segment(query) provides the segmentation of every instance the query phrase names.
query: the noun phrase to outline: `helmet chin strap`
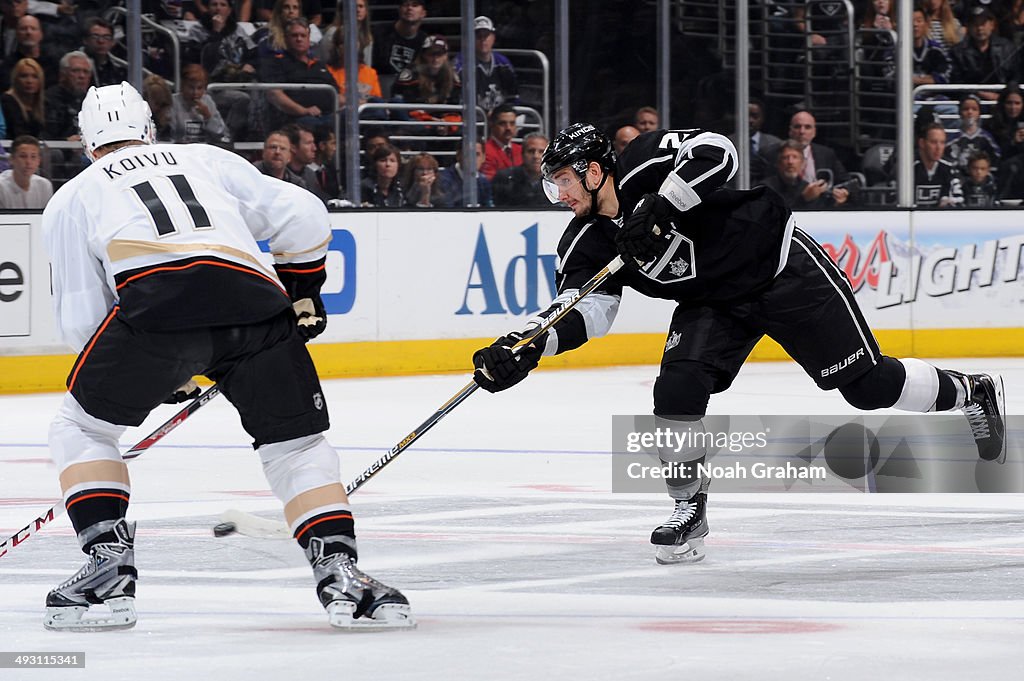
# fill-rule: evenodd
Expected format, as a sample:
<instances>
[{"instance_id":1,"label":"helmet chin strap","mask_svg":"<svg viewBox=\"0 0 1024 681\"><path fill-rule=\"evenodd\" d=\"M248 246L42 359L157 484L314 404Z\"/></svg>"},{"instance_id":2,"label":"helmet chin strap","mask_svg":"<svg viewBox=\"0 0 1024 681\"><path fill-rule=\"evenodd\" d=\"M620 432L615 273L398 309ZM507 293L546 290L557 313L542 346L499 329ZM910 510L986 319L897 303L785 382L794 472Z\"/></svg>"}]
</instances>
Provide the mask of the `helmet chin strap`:
<instances>
[{"instance_id":1,"label":"helmet chin strap","mask_svg":"<svg viewBox=\"0 0 1024 681\"><path fill-rule=\"evenodd\" d=\"M608 171L602 167L602 177L600 183L595 189L587 189L586 176L585 174L581 179L584 187L590 194L592 201L590 211L587 217L591 217L597 215L598 194L604 185L608 177Z\"/></svg>"}]
</instances>

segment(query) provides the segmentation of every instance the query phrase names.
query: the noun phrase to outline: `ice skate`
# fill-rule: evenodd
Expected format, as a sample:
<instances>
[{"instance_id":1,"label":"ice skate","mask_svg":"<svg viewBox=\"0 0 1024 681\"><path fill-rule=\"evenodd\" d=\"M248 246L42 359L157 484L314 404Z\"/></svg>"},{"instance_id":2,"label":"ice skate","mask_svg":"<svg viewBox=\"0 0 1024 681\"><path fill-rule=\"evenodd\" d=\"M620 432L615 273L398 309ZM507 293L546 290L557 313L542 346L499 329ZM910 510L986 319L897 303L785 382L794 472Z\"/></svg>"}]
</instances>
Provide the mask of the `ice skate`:
<instances>
[{"instance_id":1,"label":"ice skate","mask_svg":"<svg viewBox=\"0 0 1024 681\"><path fill-rule=\"evenodd\" d=\"M320 538L314 537L306 551L318 583L317 593L328 614L329 622L333 627L351 631L365 631L415 628L416 624L406 598L397 590L381 583L359 570L352 558L346 553L323 555L324 541Z\"/></svg>"},{"instance_id":2,"label":"ice skate","mask_svg":"<svg viewBox=\"0 0 1024 681\"><path fill-rule=\"evenodd\" d=\"M701 491L688 500L677 501L675 509L669 519L655 529L651 536L651 543L656 546L656 561L663 565L698 562L704 559L704 537L710 532L706 517L706 506L707 496L705 492Z\"/></svg>"},{"instance_id":3,"label":"ice skate","mask_svg":"<svg viewBox=\"0 0 1024 681\"><path fill-rule=\"evenodd\" d=\"M135 523L126 521L122 518L111 528L116 536L116 541L96 544L90 550L88 562L73 576L50 592L47 597L44 625L47 629L61 631L96 631L132 628L137 619L134 603L137 574L134 564L134 545ZM107 614L89 610L96 605L104 605L110 610Z\"/></svg>"},{"instance_id":4,"label":"ice skate","mask_svg":"<svg viewBox=\"0 0 1024 681\"><path fill-rule=\"evenodd\" d=\"M965 383L966 391L966 400L962 409L969 422L978 450L979 456L982 460L1004 463L1006 456L1005 425L1004 417L1005 411L1005 401L1003 381L1000 375L978 374L965 374L948 371Z\"/></svg>"}]
</instances>

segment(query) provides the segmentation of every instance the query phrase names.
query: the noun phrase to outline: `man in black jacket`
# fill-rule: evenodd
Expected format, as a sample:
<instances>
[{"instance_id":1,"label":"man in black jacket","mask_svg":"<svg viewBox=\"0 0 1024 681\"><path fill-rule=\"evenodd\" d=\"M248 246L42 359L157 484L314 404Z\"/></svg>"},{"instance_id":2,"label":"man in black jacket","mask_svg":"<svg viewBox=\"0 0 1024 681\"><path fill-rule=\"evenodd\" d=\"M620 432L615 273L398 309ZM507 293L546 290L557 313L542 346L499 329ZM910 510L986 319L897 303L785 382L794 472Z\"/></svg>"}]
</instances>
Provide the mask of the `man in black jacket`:
<instances>
[{"instance_id":1,"label":"man in black jacket","mask_svg":"<svg viewBox=\"0 0 1024 681\"><path fill-rule=\"evenodd\" d=\"M951 49L952 83L981 83L1002 84L1019 79L1017 54L1012 42L995 34L996 28L996 20L994 14L985 6L974 7L969 23L968 37ZM983 93L986 99L997 99L997 93Z\"/></svg>"}]
</instances>

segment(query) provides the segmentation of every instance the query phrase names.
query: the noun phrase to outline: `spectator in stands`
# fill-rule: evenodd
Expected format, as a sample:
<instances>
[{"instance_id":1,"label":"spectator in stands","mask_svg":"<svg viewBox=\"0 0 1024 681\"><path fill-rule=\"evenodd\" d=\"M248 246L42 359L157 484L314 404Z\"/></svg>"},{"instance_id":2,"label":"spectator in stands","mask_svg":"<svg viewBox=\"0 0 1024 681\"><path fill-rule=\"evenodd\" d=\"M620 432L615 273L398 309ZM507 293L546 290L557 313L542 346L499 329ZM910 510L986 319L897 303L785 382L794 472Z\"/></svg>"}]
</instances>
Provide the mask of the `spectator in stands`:
<instances>
[{"instance_id":1,"label":"spectator in stands","mask_svg":"<svg viewBox=\"0 0 1024 681\"><path fill-rule=\"evenodd\" d=\"M331 119L336 101L340 106L340 101L335 80L324 64L309 56L309 23L304 17L289 19L285 26L286 51L263 58L260 64L260 80L267 83L326 84L331 86L331 90L291 90L275 89L267 91L267 100L278 113L271 119L280 122L296 122L311 128L332 123Z\"/></svg>"},{"instance_id":2,"label":"spectator in stands","mask_svg":"<svg viewBox=\"0 0 1024 681\"><path fill-rule=\"evenodd\" d=\"M372 159L374 152L379 148L391 144L390 140L387 134L376 130L368 130L363 140L362 161L363 170L362 173L363 179L375 177L375 169Z\"/></svg>"},{"instance_id":3,"label":"spectator in stands","mask_svg":"<svg viewBox=\"0 0 1024 681\"><path fill-rule=\"evenodd\" d=\"M390 92L392 83L401 71L409 66L427 37L421 27L427 15L426 0L401 0L398 11L398 19L394 23L375 33L373 43L373 64L381 78L382 89L386 92Z\"/></svg>"},{"instance_id":4,"label":"spectator in stands","mask_svg":"<svg viewBox=\"0 0 1024 681\"><path fill-rule=\"evenodd\" d=\"M336 164L337 141L334 131L326 126L322 126L314 131L314 135L316 147L316 158L309 166L313 171L317 185L322 193L329 199L338 199L342 195L340 179L342 175Z\"/></svg>"},{"instance_id":5,"label":"spectator in stands","mask_svg":"<svg viewBox=\"0 0 1024 681\"><path fill-rule=\"evenodd\" d=\"M198 64L187 64L182 68L181 79L181 92L173 95L170 118L170 129L171 139L177 143L197 143L201 142L220 143L228 143L230 139L227 128L212 97L207 93L208 77L204 68Z\"/></svg>"},{"instance_id":6,"label":"spectator in stands","mask_svg":"<svg viewBox=\"0 0 1024 681\"><path fill-rule=\"evenodd\" d=\"M1024 94L1017 82L1011 81L1000 94L998 101L988 125L988 129L992 134L1001 151L1004 159L1009 159L1024 153Z\"/></svg>"},{"instance_id":7,"label":"spectator in stands","mask_svg":"<svg viewBox=\"0 0 1024 681\"><path fill-rule=\"evenodd\" d=\"M476 67L476 103L489 114L498 106L504 104L518 104L520 100L516 73L509 59L503 55L494 51L496 36L494 22L488 16L479 16L474 19ZM455 58L454 67L460 78L465 79L463 54L461 52Z\"/></svg>"},{"instance_id":8,"label":"spectator in stands","mask_svg":"<svg viewBox=\"0 0 1024 681\"><path fill-rule=\"evenodd\" d=\"M290 170L289 165L291 158L291 145L287 135L281 131L273 131L265 138L261 161L255 162L254 166L264 174L306 189L308 189L303 179Z\"/></svg>"},{"instance_id":9,"label":"spectator in stands","mask_svg":"<svg viewBox=\"0 0 1024 681\"><path fill-rule=\"evenodd\" d=\"M401 166L401 158L399 150L390 143L375 149L371 157L375 170L373 178L368 178L362 182L361 191L363 205L368 207L389 208L398 208L406 206L406 195L399 177Z\"/></svg>"},{"instance_id":10,"label":"spectator in stands","mask_svg":"<svg viewBox=\"0 0 1024 681\"><path fill-rule=\"evenodd\" d=\"M782 141L777 137L763 131L765 116L765 110L764 103L759 99L750 97L748 105L748 126L751 170L750 177L752 185L758 184L762 179L774 173L774 167L769 159L776 158L778 148ZM737 147L741 143L735 134L729 137Z\"/></svg>"},{"instance_id":11,"label":"spectator in stands","mask_svg":"<svg viewBox=\"0 0 1024 681\"><path fill-rule=\"evenodd\" d=\"M537 132L526 134L523 140L523 163L518 166L501 170L496 173L493 182L494 205L498 207L548 207L550 203L543 188L541 170L541 159L549 141L547 137Z\"/></svg>"},{"instance_id":12,"label":"spectator in stands","mask_svg":"<svg viewBox=\"0 0 1024 681\"><path fill-rule=\"evenodd\" d=\"M636 112L634 118L634 125L641 133L659 129L660 125L660 117L658 111L654 107L648 106L642 106Z\"/></svg>"},{"instance_id":13,"label":"spectator in stands","mask_svg":"<svg viewBox=\"0 0 1024 681\"><path fill-rule=\"evenodd\" d=\"M922 7L929 26L928 37L937 44L948 57L952 48L963 40L966 32L961 23L955 16L950 5L950 0L924 0Z\"/></svg>"},{"instance_id":14,"label":"spectator in stands","mask_svg":"<svg viewBox=\"0 0 1024 681\"><path fill-rule=\"evenodd\" d=\"M218 13L214 0L192 0L199 16L199 20L206 26L205 20ZM232 13L238 21L247 23L251 22L253 15L252 11L253 0L241 0L238 4L237 11Z\"/></svg>"},{"instance_id":15,"label":"spectator in stands","mask_svg":"<svg viewBox=\"0 0 1024 681\"><path fill-rule=\"evenodd\" d=\"M199 19L207 34L200 51L200 63L209 75L209 81L216 83L244 83L256 81L256 53L255 44L244 28L240 26L231 0L209 0L208 12ZM247 91L240 89L223 89L217 88L210 94L224 119L232 140L239 141L247 138L249 120L252 97Z\"/></svg>"},{"instance_id":16,"label":"spectator in stands","mask_svg":"<svg viewBox=\"0 0 1024 681\"><path fill-rule=\"evenodd\" d=\"M0 172L0 209L43 209L54 192L50 180L37 175L41 161L41 146L39 140L31 136L23 135L15 138L12 143L10 157L11 169Z\"/></svg>"},{"instance_id":17,"label":"spectator in stands","mask_svg":"<svg viewBox=\"0 0 1024 681\"><path fill-rule=\"evenodd\" d=\"M302 0L298 3L298 13L294 15L286 16L285 20L294 16L303 16L309 21L312 26L319 27L322 21L322 2L319 0ZM274 12L278 7L279 3L274 0L255 0L255 20L261 22L272 22L274 19Z\"/></svg>"},{"instance_id":18,"label":"spectator in stands","mask_svg":"<svg viewBox=\"0 0 1024 681\"><path fill-rule=\"evenodd\" d=\"M300 125L293 123L285 126L280 130L289 138L290 150L290 159L287 166L291 172L302 179L304 184L309 191L326 203L329 197L321 190L314 169L310 166L316 159L317 152L315 138L312 131Z\"/></svg>"},{"instance_id":19,"label":"spectator in stands","mask_svg":"<svg viewBox=\"0 0 1024 681\"><path fill-rule=\"evenodd\" d=\"M918 156L914 163L915 206L919 208L935 207L944 208L957 207L963 204L963 199L961 183L952 164L943 159L946 143L946 133L941 123L934 122L924 125L917 142Z\"/></svg>"},{"instance_id":20,"label":"spectator in stands","mask_svg":"<svg viewBox=\"0 0 1024 681\"><path fill-rule=\"evenodd\" d=\"M287 40L288 24L291 20L301 18L305 19L309 35L307 49L321 42L322 36L317 26L309 21L308 17L304 16L300 0L275 0L267 21L267 25L254 34L253 39L257 42L258 58L262 59L269 56L282 53L288 50ZM263 9L258 9L257 14L262 13Z\"/></svg>"},{"instance_id":21,"label":"spectator in stands","mask_svg":"<svg viewBox=\"0 0 1024 681\"><path fill-rule=\"evenodd\" d=\"M374 39L371 24L370 11L368 0L356 0L357 35L361 62L369 66L373 66L373 51ZM344 32L344 0L338 0L331 25L326 28L321 43L321 61L329 62L333 54L334 45L331 41L333 36L336 31Z\"/></svg>"},{"instance_id":22,"label":"spectator in stands","mask_svg":"<svg viewBox=\"0 0 1024 681\"><path fill-rule=\"evenodd\" d=\"M947 136L947 141L945 157L952 164L962 176L967 176L969 158L978 152L985 152L990 159L996 161L1001 157L1001 152L994 138L990 132L981 128L980 123L981 109L980 100L977 95L969 94L962 98L959 105L960 125L957 131Z\"/></svg>"},{"instance_id":23,"label":"spectator in stands","mask_svg":"<svg viewBox=\"0 0 1024 681\"><path fill-rule=\"evenodd\" d=\"M93 82L97 87L121 83L127 80L127 72L125 68L117 65L110 59L110 52L113 46L114 36L112 24L99 17L93 17L86 22L84 32L84 44L80 49L92 60L94 69Z\"/></svg>"},{"instance_id":24,"label":"spectator in stands","mask_svg":"<svg viewBox=\"0 0 1024 681\"><path fill-rule=\"evenodd\" d=\"M437 159L429 153L419 153L406 163L403 183L406 188L406 199L408 206L422 208L437 207L441 198L440 185L438 178L439 165Z\"/></svg>"},{"instance_id":25,"label":"spectator in stands","mask_svg":"<svg viewBox=\"0 0 1024 681\"><path fill-rule=\"evenodd\" d=\"M791 118L789 128L789 139L796 141L802 146L805 159L803 174L804 179L809 183L813 183L820 179L825 179L828 185L847 183L848 174L844 166L831 147L813 142L816 135L816 118L808 111L802 110L795 113Z\"/></svg>"},{"instance_id":26,"label":"spectator in stands","mask_svg":"<svg viewBox=\"0 0 1024 681\"><path fill-rule=\"evenodd\" d=\"M806 163L803 144L790 139L780 143L775 148L776 159L775 172L764 179L763 184L771 188L781 194L791 209L810 210L826 209L845 204L850 197L849 190L840 187L830 188L824 180L809 182L804 178L804 167Z\"/></svg>"},{"instance_id":27,"label":"spectator in stands","mask_svg":"<svg viewBox=\"0 0 1024 681\"><path fill-rule=\"evenodd\" d=\"M523 164L521 144L513 141L518 132L515 109L510 105L500 105L490 113L490 135L485 146L485 160L480 170L481 174L489 180L493 180L496 173L500 170Z\"/></svg>"},{"instance_id":28,"label":"spectator in stands","mask_svg":"<svg viewBox=\"0 0 1024 681\"><path fill-rule=\"evenodd\" d=\"M436 104L461 104L461 81L448 57L448 44L442 36L428 36L411 64L399 74L392 88L392 100L398 102Z\"/></svg>"},{"instance_id":29,"label":"spectator in stands","mask_svg":"<svg viewBox=\"0 0 1024 681\"><path fill-rule=\"evenodd\" d=\"M24 58L17 62L11 72L11 86L0 97L7 128L7 133L11 138L26 135L38 138L43 136L46 124L45 107L45 81L42 68L34 59Z\"/></svg>"},{"instance_id":30,"label":"spectator in stands","mask_svg":"<svg viewBox=\"0 0 1024 681\"><path fill-rule=\"evenodd\" d=\"M991 174L991 159L983 150L971 155L968 160L968 169L962 188L964 200L964 206L968 208L990 208L997 205L998 190L995 180Z\"/></svg>"},{"instance_id":31,"label":"spectator in stands","mask_svg":"<svg viewBox=\"0 0 1024 681\"><path fill-rule=\"evenodd\" d=\"M341 104L347 104L347 80L345 64L346 55L345 36L344 29L331 32L330 41L333 47L329 58L326 62L327 68L334 80L339 90ZM359 97L356 106L360 106L369 102L384 102L378 73L375 69L362 62L363 52L361 43L357 52L360 60L357 75ZM374 112L368 109L362 118L381 119L386 118L386 111L380 110Z\"/></svg>"},{"instance_id":32,"label":"spectator in stands","mask_svg":"<svg viewBox=\"0 0 1024 681\"><path fill-rule=\"evenodd\" d=\"M950 65L946 53L941 46L929 37L929 24L926 18L924 8L918 5L913 11L913 70L912 81L914 86L934 84L945 84L949 82L950 72Z\"/></svg>"},{"instance_id":33,"label":"spectator in stands","mask_svg":"<svg viewBox=\"0 0 1024 681\"><path fill-rule=\"evenodd\" d=\"M439 206L444 207L454 207L458 208L464 206L464 193L465 171L463 167L463 160L462 145L456 150L456 163L442 171L439 180L441 187L441 196ZM492 183L479 171L485 160L483 143L477 142L475 151L474 168L469 172L476 177L478 206L489 207L493 206L493 196Z\"/></svg>"},{"instance_id":34,"label":"spectator in stands","mask_svg":"<svg viewBox=\"0 0 1024 681\"><path fill-rule=\"evenodd\" d=\"M869 29L890 30L895 30L895 19L892 15L892 0L871 0L867 5L861 24L861 28Z\"/></svg>"},{"instance_id":35,"label":"spectator in stands","mask_svg":"<svg viewBox=\"0 0 1024 681\"><path fill-rule=\"evenodd\" d=\"M59 82L45 91L46 130L45 137L52 140L79 141L80 137L78 132L77 117L86 93L91 83L92 73L92 66L88 57L82 51L70 51L60 59Z\"/></svg>"},{"instance_id":36,"label":"spectator in stands","mask_svg":"<svg viewBox=\"0 0 1024 681\"><path fill-rule=\"evenodd\" d=\"M627 145L641 133L635 126L627 124L622 126L617 129L613 140L613 145L616 155L620 155Z\"/></svg>"},{"instance_id":37,"label":"spectator in stands","mask_svg":"<svg viewBox=\"0 0 1024 681\"><path fill-rule=\"evenodd\" d=\"M15 51L17 42L17 25L19 20L27 14L28 6L27 0L0 0L0 12L2 16L0 20L0 40L2 40L2 61L6 62L9 56Z\"/></svg>"},{"instance_id":38,"label":"spectator in stands","mask_svg":"<svg viewBox=\"0 0 1024 681\"><path fill-rule=\"evenodd\" d=\"M36 61L42 67L46 82L55 83L58 79L58 69L59 55L55 55L51 48L44 39L43 31L39 19L32 15L25 15L18 20L16 32L17 39L15 48L13 53L3 60L4 64L13 64L24 58L30 58ZM6 90L10 85L10 70L3 67L0 71L0 90Z\"/></svg>"},{"instance_id":39,"label":"spectator in stands","mask_svg":"<svg viewBox=\"0 0 1024 681\"><path fill-rule=\"evenodd\" d=\"M155 127L155 137L158 142L172 142L171 127L171 111L173 104L173 94L167 82L160 75L152 74L144 78L142 95L150 107Z\"/></svg>"},{"instance_id":40,"label":"spectator in stands","mask_svg":"<svg viewBox=\"0 0 1024 681\"><path fill-rule=\"evenodd\" d=\"M969 36L951 50L952 83L1005 83L1020 77L1017 53L1013 45L1010 41L995 34L996 22L994 14L985 5L973 8L969 23ZM988 100L995 100L999 96L995 92L980 92L978 96Z\"/></svg>"}]
</instances>

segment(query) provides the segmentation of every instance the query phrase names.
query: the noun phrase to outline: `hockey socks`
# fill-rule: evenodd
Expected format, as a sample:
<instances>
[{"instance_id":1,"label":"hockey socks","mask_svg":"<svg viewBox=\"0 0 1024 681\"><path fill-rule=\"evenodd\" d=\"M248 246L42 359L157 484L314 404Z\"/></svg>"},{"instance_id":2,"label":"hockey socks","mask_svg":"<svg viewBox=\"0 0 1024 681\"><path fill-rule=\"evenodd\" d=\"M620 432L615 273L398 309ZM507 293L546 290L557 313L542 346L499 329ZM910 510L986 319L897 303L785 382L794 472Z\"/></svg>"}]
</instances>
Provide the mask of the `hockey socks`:
<instances>
[{"instance_id":1,"label":"hockey socks","mask_svg":"<svg viewBox=\"0 0 1024 681\"><path fill-rule=\"evenodd\" d=\"M112 529L116 521L126 516L130 497L130 488L123 483L106 481L93 481L88 483L73 486L66 491L64 501L66 510L76 532L83 551L88 554L93 545L100 543L107 543L117 541Z\"/></svg>"},{"instance_id":2,"label":"hockey socks","mask_svg":"<svg viewBox=\"0 0 1024 681\"><path fill-rule=\"evenodd\" d=\"M327 555L345 553L354 560L358 558L353 516L347 505L340 505L317 508L299 517L291 525L293 535L305 552L308 548L313 537L323 540L323 553Z\"/></svg>"}]
</instances>

